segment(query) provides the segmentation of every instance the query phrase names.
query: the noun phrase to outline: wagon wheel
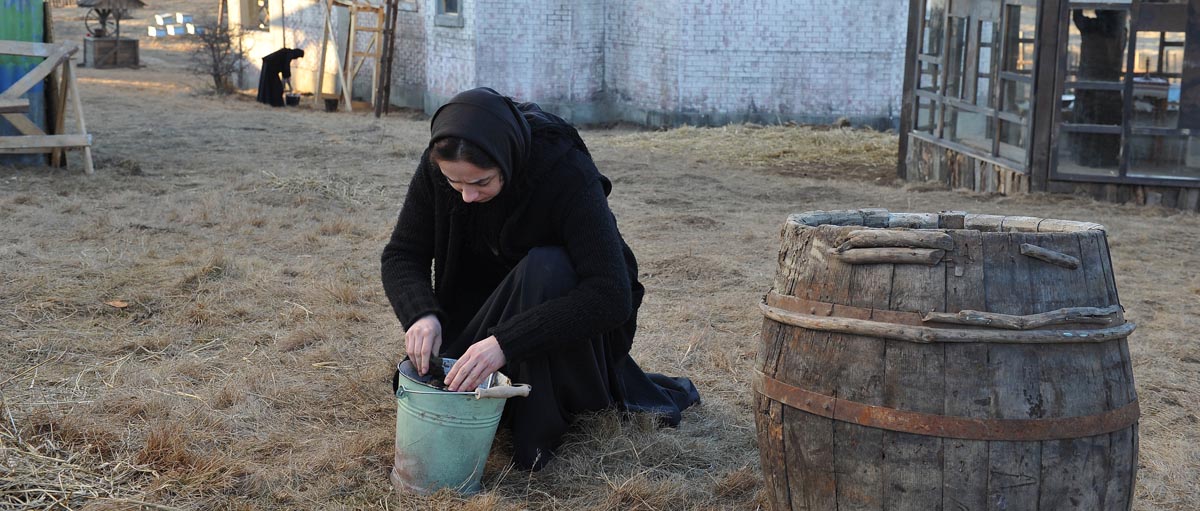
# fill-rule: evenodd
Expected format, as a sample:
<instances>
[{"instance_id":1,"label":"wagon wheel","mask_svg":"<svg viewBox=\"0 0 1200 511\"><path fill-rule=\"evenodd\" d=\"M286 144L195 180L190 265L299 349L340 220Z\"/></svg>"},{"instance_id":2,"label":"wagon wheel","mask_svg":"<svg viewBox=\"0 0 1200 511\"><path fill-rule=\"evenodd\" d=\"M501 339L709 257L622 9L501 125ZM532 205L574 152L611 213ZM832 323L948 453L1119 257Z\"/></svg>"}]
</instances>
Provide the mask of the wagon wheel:
<instances>
[{"instance_id":1,"label":"wagon wheel","mask_svg":"<svg viewBox=\"0 0 1200 511\"><path fill-rule=\"evenodd\" d=\"M124 9L92 8L85 15L84 21L88 32L92 37L107 37L114 34L119 23L119 19L127 17L127 13Z\"/></svg>"}]
</instances>

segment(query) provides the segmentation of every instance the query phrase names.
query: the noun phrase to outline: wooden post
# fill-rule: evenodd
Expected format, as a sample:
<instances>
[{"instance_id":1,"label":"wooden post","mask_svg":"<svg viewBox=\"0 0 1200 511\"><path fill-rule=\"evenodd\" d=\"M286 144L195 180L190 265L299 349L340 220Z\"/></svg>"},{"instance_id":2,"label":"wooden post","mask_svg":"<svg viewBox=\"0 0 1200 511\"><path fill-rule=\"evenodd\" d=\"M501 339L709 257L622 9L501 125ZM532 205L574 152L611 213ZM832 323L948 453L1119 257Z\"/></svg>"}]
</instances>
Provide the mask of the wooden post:
<instances>
[{"instance_id":1,"label":"wooden post","mask_svg":"<svg viewBox=\"0 0 1200 511\"><path fill-rule=\"evenodd\" d=\"M86 135L86 130L80 93L75 76L73 60L67 58L64 72L66 75L73 103L76 113L77 126L80 133ZM89 175L94 174L94 169L92 156L90 144L83 146L83 160L85 173Z\"/></svg>"},{"instance_id":2,"label":"wooden post","mask_svg":"<svg viewBox=\"0 0 1200 511\"><path fill-rule=\"evenodd\" d=\"M899 151L897 165L897 176L902 179L907 179L908 172L907 165L907 155L909 143L908 133L912 123L913 114L916 104L915 100L916 74L919 70L917 59L920 41L920 25L923 21L924 0L909 0L909 19L905 57L900 124L898 128L899 138Z\"/></svg>"}]
</instances>

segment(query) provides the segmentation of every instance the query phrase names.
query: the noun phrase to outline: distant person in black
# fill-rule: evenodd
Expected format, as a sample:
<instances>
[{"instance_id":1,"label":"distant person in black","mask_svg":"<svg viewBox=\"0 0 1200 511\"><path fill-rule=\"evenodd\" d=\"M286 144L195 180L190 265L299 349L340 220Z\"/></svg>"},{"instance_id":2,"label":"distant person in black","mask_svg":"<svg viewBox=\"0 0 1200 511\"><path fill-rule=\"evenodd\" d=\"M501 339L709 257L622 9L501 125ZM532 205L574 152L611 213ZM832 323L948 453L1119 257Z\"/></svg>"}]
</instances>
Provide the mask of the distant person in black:
<instances>
[{"instance_id":1,"label":"distant person in black","mask_svg":"<svg viewBox=\"0 0 1200 511\"><path fill-rule=\"evenodd\" d=\"M659 414L663 422L674 427L681 419L681 411L701 399L690 380L644 373L629 355L644 289L638 281L637 262L619 232L606 198L612 183L599 172L575 127L531 103L518 104L486 87L458 94L436 112L431 123L432 138L412 179L394 231L382 254L382 280L387 296L405 330L405 351L423 375L428 371L430 354L459 359L445 379L450 391L472 390L494 371L501 370L516 382L532 384L530 397L507 400L502 426L511 427L515 465L536 471L548 462L575 414L609 408Z\"/></svg>"},{"instance_id":2,"label":"distant person in black","mask_svg":"<svg viewBox=\"0 0 1200 511\"><path fill-rule=\"evenodd\" d=\"M272 106L281 107L285 105L283 97L285 86L287 90L292 91L292 85L290 81L291 71L291 60L304 57L304 50L284 48L263 57L257 96L257 101L268 104Z\"/></svg>"}]
</instances>

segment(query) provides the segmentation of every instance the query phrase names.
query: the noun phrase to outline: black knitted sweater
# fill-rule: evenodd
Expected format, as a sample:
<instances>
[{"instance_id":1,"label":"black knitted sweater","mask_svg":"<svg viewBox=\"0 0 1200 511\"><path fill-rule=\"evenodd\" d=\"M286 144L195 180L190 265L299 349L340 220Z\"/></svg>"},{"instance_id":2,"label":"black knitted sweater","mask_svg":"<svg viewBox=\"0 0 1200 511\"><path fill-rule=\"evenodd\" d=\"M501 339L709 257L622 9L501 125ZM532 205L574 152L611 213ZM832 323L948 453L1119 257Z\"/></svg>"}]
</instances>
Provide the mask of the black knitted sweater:
<instances>
[{"instance_id":1,"label":"black knitted sweater","mask_svg":"<svg viewBox=\"0 0 1200 511\"><path fill-rule=\"evenodd\" d=\"M460 194L452 189L429 159L429 149L421 158L390 240L382 254L382 283L397 317L406 329L425 314L437 314L443 326L443 347L453 340L507 273L532 248L540 246L564 246L577 275L577 285L572 291L491 328L510 364L536 354L570 346L573 342L598 336L624 325L631 333L645 289L638 282L636 260L620 234L607 200L612 183L599 173L574 129L552 116L529 117L533 130L528 158L517 179L507 181L496 199L504 199L502 222L483 221L477 216L498 211L463 203ZM498 225L495 242L480 243L479 225ZM629 353L631 338L622 346L613 346L613 358Z\"/></svg>"}]
</instances>

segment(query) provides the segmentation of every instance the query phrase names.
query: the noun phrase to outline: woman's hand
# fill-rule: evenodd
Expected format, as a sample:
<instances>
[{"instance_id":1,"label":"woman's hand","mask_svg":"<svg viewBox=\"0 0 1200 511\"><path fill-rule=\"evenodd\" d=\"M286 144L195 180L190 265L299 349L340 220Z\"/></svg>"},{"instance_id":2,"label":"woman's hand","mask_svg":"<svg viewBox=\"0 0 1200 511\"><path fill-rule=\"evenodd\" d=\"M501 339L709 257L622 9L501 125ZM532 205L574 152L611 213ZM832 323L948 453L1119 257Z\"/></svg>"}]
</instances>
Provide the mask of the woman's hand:
<instances>
[{"instance_id":1,"label":"woman's hand","mask_svg":"<svg viewBox=\"0 0 1200 511\"><path fill-rule=\"evenodd\" d=\"M429 357L438 353L442 341L441 334L441 325L436 315L428 314L415 321L405 333L405 346L406 352L415 365L420 375L427 374L429 367Z\"/></svg>"},{"instance_id":2,"label":"woman's hand","mask_svg":"<svg viewBox=\"0 0 1200 511\"><path fill-rule=\"evenodd\" d=\"M506 358L495 336L490 336L485 339L477 342L470 346L454 365L444 380L448 386L448 390L456 392L463 391L472 391L485 381L487 376L503 367L506 363Z\"/></svg>"}]
</instances>

